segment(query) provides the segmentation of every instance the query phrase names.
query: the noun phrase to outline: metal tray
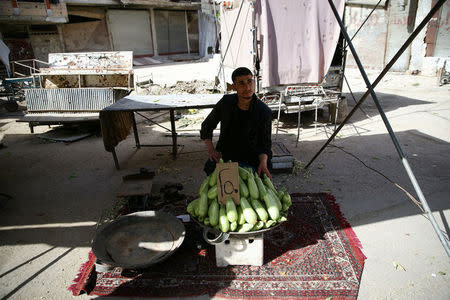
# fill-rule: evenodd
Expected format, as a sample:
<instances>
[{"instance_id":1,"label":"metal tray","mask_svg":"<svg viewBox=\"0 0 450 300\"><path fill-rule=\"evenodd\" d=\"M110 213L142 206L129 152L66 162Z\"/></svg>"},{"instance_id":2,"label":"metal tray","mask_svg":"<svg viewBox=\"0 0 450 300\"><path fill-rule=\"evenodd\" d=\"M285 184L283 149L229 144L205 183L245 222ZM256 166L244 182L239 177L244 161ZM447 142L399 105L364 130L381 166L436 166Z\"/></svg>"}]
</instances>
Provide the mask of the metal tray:
<instances>
[{"instance_id":1,"label":"metal tray","mask_svg":"<svg viewBox=\"0 0 450 300\"><path fill-rule=\"evenodd\" d=\"M93 240L92 247L93 252L100 261L111 266L127 268L144 268L164 260L180 247L185 238L185 228L182 222L174 216L161 211L142 211L123 216L108 224L98 231Z\"/></svg>"}]
</instances>

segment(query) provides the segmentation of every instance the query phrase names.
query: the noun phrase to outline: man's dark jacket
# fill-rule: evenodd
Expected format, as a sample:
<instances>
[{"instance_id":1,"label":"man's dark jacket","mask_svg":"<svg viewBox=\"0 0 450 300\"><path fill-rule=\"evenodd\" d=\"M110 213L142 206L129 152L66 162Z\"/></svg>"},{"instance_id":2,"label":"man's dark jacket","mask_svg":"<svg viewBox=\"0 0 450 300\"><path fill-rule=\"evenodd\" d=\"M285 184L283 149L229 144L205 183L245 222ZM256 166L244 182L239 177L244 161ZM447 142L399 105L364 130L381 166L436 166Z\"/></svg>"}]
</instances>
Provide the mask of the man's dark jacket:
<instances>
[{"instance_id":1,"label":"man's dark jacket","mask_svg":"<svg viewBox=\"0 0 450 300\"><path fill-rule=\"evenodd\" d=\"M216 146L217 151L222 152L224 160L227 160L231 152L241 151L245 155L250 154L254 159L246 162L256 168L259 162L258 157L259 154L267 154L270 160L272 156L271 144L272 113L269 107L254 95L248 110L249 114L247 130L246 134L248 138L248 145L249 149L241 149L235 147L241 147L235 141L236 134L232 129L233 122L238 114L239 107L237 106L238 100L237 94L225 95L216 105L207 117L202 124L200 134L201 139L212 139L214 130L221 121L219 139Z\"/></svg>"}]
</instances>

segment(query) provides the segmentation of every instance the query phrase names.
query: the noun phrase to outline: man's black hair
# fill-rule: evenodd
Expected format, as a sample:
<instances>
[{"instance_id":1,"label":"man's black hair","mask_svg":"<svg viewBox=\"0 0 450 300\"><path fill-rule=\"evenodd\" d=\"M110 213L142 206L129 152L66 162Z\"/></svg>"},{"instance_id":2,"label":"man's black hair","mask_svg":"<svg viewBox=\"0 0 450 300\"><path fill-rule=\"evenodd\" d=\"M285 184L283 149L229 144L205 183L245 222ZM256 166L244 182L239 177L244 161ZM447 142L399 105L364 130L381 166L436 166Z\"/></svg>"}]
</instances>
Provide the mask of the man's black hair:
<instances>
[{"instance_id":1,"label":"man's black hair","mask_svg":"<svg viewBox=\"0 0 450 300\"><path fill-rule=\"evenodd\" d=\"M252 75L253 76L252 72L247 68L245 67L240 67L236 69L235 69L232 74L232 80L234 84L236 79L236 78L240 76Z\"/></svg>"}]
</instances>

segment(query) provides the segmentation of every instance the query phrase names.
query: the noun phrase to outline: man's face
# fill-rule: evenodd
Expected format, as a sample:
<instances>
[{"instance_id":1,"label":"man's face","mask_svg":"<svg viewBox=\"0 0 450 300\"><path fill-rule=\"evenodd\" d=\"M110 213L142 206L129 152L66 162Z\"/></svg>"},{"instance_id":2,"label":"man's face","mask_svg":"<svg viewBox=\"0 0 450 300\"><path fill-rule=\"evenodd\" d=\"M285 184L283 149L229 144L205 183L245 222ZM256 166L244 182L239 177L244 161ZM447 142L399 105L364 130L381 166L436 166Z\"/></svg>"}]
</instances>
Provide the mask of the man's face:
<instances>
[{"instance_id":1,"label":"man's face","mask_svg":"<svg viewBox=\"0 0 450 300\"><path fill-rule=\"evenodd\" d=\"M234 84L233 82L233 87L235 91L236 91L239 98L247 100L251 100L252 96L254 92L254 83L253 76L251 75L242 75L244 76L240 76L236 77Z\"/></svg>"}]
</instances>

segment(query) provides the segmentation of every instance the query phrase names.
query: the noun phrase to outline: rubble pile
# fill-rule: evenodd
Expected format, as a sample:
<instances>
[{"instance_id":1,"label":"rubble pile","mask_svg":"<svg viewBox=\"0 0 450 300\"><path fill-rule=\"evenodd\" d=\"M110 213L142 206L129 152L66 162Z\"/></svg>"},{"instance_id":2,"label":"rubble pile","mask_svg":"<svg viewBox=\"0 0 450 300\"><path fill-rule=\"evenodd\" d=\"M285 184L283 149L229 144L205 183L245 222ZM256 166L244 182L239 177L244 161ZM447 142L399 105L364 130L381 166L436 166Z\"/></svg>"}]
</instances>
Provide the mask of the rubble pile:
<instances>
[{"instance_id":1,"label":"rubble pile","mask_svg":"<svg viewBox=\"0 0 450 300\"><path fill-rule=\"evenodd\" d=\"M137 87L137 93L143 95L154 95L177 94L213 94L214 82L210 81L192 80L194 81L179 81L174 85L168 86L164 85L164 86L152 83L150 83L143 85Z\"/></svg>"}]
</instances>

